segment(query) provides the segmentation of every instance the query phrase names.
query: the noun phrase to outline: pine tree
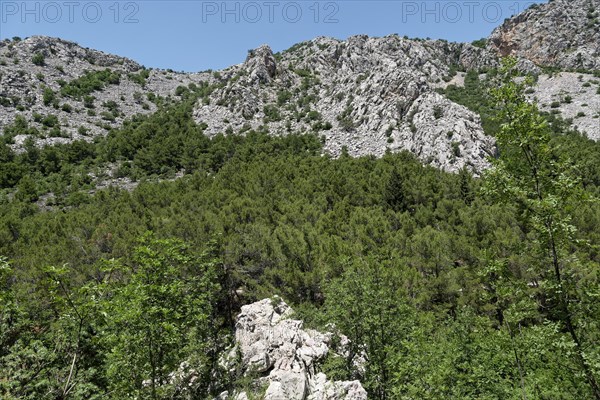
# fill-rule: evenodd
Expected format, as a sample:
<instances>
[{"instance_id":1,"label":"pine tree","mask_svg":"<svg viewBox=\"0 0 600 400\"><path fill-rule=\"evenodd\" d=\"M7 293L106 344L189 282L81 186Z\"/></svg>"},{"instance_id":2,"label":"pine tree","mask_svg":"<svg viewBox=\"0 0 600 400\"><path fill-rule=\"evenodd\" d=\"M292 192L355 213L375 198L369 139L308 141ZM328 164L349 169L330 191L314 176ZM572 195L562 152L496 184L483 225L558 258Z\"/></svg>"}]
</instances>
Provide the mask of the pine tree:
<instances>
[{"instance_id":1,"label":"pine tree","mask_svg":"<svg viewBox=\"0 0 600 400\"><path fill-rule=\"evenodd\" d=\"M404 182L404 178L399 172L397 168L394 168L392 171L385 188L384 196L384 200L387 205L393 210L397 212L406 210L406 204Z\"/></svg>"}]
</instances>

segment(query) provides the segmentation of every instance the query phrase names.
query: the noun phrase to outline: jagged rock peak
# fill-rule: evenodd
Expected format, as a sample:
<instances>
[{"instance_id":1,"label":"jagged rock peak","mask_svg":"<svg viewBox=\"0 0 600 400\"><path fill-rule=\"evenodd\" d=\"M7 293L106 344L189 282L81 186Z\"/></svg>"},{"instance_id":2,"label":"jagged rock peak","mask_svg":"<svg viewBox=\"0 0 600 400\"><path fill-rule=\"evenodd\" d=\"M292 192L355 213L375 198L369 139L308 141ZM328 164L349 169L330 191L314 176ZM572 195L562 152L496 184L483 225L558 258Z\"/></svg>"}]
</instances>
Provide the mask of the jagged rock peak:
<instances>
[{"instance_id":1,"label":"jagged rock peak","mask_svg":"<svg viewBox=\"0 0 600 400\"><path fill-rule=\"evenodd\" d=\"M260 374L258 381L266 387L264 400L366 400L367 394L359 381L329 381L324 373L317 372L317 363L325 358L329 351L329 345L333 335L303 328L303 321L291 319L293 311L281 298L276 297L267 299L242 307L236 323L236 347L231 351L229 359L235 359L237 354L241 354L242 369L247 373ZM248 399L248 393L232 393L224 392L219 396L219 400L233 399L237 400Z\"/></svg>"},{"instance_id":2,"label":"jagged rock peak","mask_svg":"<svg viewBox=\"0 0 600 400\"><path fill-rule=\"evenodd\" d=\"M252 82L267 83L277 75L277 64L273 53L271 49L268 45L262 45L256 49L249 51L244 66L249 71L250 79Z\"/></svg>"},{"instance_id":3,"label":"jagged rock peak","mask_svg":"<svg viewBox=\"0 0 600 400\"><path fill-rule=\"evenodd\" d=\"M535 4L521 14L507 20L490 35L487 47L503 56L511 55L526 58L540 66L557 67L571 69L584 69L595 70L600 69L600 0L555 0L541 5Z\"/></svg>"}]
</instances>

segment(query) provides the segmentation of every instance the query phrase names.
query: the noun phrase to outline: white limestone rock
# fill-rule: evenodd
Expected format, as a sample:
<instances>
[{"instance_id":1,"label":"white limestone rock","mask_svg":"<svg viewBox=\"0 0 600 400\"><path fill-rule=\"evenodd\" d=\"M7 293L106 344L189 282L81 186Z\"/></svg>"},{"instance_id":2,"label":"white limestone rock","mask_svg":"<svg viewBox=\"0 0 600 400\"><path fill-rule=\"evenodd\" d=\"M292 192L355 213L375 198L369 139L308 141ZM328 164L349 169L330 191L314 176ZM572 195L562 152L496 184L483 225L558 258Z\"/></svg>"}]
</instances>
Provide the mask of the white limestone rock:
<instances>
[{"instance_id":1,"label":"white limestone rock","mask_svg":"<svg viewBox=\"0 0 600 400\"><path fill-rule=\"evenodd\" d=\"M366 392L359 381L335 382L328 380L324 373L317 372L316 364L327 356L332 334L303 329L303 321L291 319L292 311L290 307L276 296L274 299L266 299L243 307L237 319L235 336L236 348L232 351L241 354L241 365L245 373L260 374L259 380L265 384L264 400L363 400L367 398ZM221 399L238 399L246 393L232 394L225 393Z\"/></svg>"}]
</instances>

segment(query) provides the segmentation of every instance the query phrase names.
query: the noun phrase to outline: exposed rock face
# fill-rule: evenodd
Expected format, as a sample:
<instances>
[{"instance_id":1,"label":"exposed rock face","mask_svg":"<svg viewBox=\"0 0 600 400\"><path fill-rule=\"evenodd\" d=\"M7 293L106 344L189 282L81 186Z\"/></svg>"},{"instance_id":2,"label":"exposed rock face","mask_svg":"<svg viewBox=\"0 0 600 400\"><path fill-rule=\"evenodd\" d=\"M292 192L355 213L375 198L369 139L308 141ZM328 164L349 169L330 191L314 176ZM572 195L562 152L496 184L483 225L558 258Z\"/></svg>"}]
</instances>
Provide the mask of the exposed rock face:
<instances>
[{"instance_id":1,"label":"exposed rock face","mask_svg":"<svg viewBox=\"0 0 600 400\"><path fill-rule=\"evenodd\" d=\"M226 86L215 91L208 104L198 104L195 114L196 121L207 123L207 134L235 132L265 125L272 134L317 132L325 138L325 150L336 157L345 149L353 156L370 154L380 156L387 151L411 150L425 162L454 172L464 166L478 172L487 166L485 156L493 152L493 142L484 135L476 116L466 109L432 94L435 87L449 73L451 65L475 68L494 66L496 61L489 51L466 44L406 39L395 35L382 38L370 38L361 34L343 41L323 37L295 46L282 54L274 55L268 45L250 51L245 62L221 72L220 76L207 73L187 74L147 69L128 59L81 47L74 43L58 39L36 36L18 42L5 40L0 45L0 132L20 115L42 133L33 139L39 145L65 143L78 139L89 140L119 126L132 115L154 112L157 108L148 96L172 96L177 87L205 81L213 83L218 79ZM82 76L89 71L102 71L106 69L119 75L119 80L91 93L93 105L86 105L84 99L61 95L61 86ZM39 119L49 115L57 116L60 127L59 135L45 127ZM447 108L443 118L431 118L434 105ZM28 137L22 135L14 138L14 148L20 149ZM45 102L44 91L50 89L55 95L55 101ZM143 72L149 75L141 82L133 78ZM32 59L38 54L43 56L43 62L36 64ZM117 104L117 110L108 110L110 103ZM459 141L462 151L452 151Z\"/></svg>"},{"instance_id":2,"label":"exposed rock face","mask_svg":"<svg viewBox=\"0 0 600 400\"><path fill-rule=\"evenodd\" d=\"M18 42L8 40L0 41L0 134L4 127L11 124L17 115L21 115L42 132L42 136L34 138L39 145L43 145L69 142L77 139L92 140L94 136L105 134L109 129L120 126L125 119L137 114L147 114L156 111L156 105L148 99L148 95L167 96L174 94L176 87L213 79L211 73L187 74L161 70L148 70L148 76L142 85L131 77L144 71L142 66L132 60L81 47L75 43L59 39L40 36L33 36ZM102 71L107 69L119 75L119 83L108 84L102 89L90 93L94 98L92 107L84 105L83 99L60 95L61 82L69 82L84 75L88 71ZM60 137L52 137L40 122L33 117L37 114L42 116L53 115L59 119L61 133ZM55 92L56 101L45 104L43 95L45 87ZM107 115L108 109L103 105L112 101L118 105L118 110ZM23 143L26 137L18 136L14 139L17 149ZM32 63L33 57L38 54L43 57L43 62L36 64Z\"/></svg>"},{"instance_id":3,"label":"exposed rock face","mask_svg":"<svg viewBox=\"0 0 600 400\"><path fill-rule=\"evenodd\" d=\"M172 96L178 87L200 82L221 83L210 95L194 108L194 120L207 124L207 135L242 133L250 129L264 129L275 135L312 132L322 137L326 153L337 156L346 151L353 156L371 155L380 156L387 151L410 150L425 163L453 172L465 167L477 173L489 166L485 158L495 152L494 141L485 135L477 115L437 94L435 89L451 83L461 85L461 75L450 78L452 69L479 69L497 67L499 55L517 55L520 70L541 75L532 98L538 98L542 108L574 119L573 124L593 139L600 139L600 120L598 79L584 74L584 79L567 74L544 76L540 67L600 69L600 0L556 0L533 7L506 22L492 33L485 49L462 43L402 38L395 34L377 39L358 34L344 41L323 37L295 45L280 54L274 54L266 44L249 52L245 62L216 73L187 74L161 70L148 70L128 59L85 48L64 40L35 36L19 42L7 40L0 41L0 132L20 114L42 133L33 139L40 145L63 143L78 139L90 140L120 126L127 118L157 110L151 96ZM108 69L119 75L119 80L93 92L93 106L86 105L83 99L60 95L61 85L83 76L85 72ZM60 136L42 125L41 117L55 115L60 123ZM43 94L48 88L58 95L55 102L46 102ZM26 136L14 137L14 149L22 148ZM32 63L36 53L43 56L43 63ZM143 72L149 75L141 82L134 78ZM108 110L111 103L117 103L117 110ZM561 101L567 96L572 97L572 102Z\"/></svg>"},{"instance_id":4,"label":"exposed rock face","mask_svg":"<svg viewBox=\"0 0 600 400\"><path fill-rule=\"evenodd\" d=\"M567 72L563 72L552 75L541 75L531 97L539 104L541 110L550 112L558 111L561 117L573 120L573 126L594 140L600 140L600 79L588 74L583 74Z\"/></svg>"},{"instance_id":5,"label":"exposed rock face","mask_svg":"<svg viewBox=\"0 0 600 400\"><path fill-rule=\"evenodd\" d=\"M266 387L264 400L362 400L368 397L359 381L329 381L324 373L317 372L317 363L327 355L332 334L325 334L312 330L304 330L302 321L289 319L292 311L288 305L278 298L260 301L243 307L237 319L236 328L236 348L231 353L240 352L242 365L245 372L260 373L260 380ZM223 393L219 399L247 399L247 394L243 392L233 394Z\"/></svg>"},{"instance_id":6,"label":"exposed rock face","mask_svg":"<svg viewBox=\"0 0 600 400\"><path fill-rule=\"evenodd\" d=\"M321 37L295 46L275 57L265 45L250 53L245 63L223 71L227 81L226 86L213 92L210 104L199 103L195 112L195 119L208 125L205 132L211 135L228 131L236 131L266 126L272 134L316 132L325 138L325 150L336 157L346 149L351 156L372 155L381 156L387 151L410 150L419 156L423 161L448 171L456 171L465 166L479 172L487 166L486 157L494 152L494 142L484 135L478 117L465 108L435 94L433 90L449 73L451 65L462 65L465 69L495 66L497 61L489 51L468 45L436 41L411 40L394 35L381 38L370 38L361 34L344 41ZM444 108L443 118L432 113L435 107ZM449 151L459 145L460 151Z\"/></svg>"},{"instance_id":7,"label":"exposed rock face","mask_svg":"<svg viewBox=\"0 0 600 400\"><path fill-rule=\"evenodd\" d=\"M484 68L493 68L498 66L499 64L498 60L494 53L488 49L476 47L468 44L464 44L461 50L458 62L458 64L468 70L473 69L478 70Z\"/></svg>"},{"instance_id":8,"label":"exposed rock face","mask_svg":"<svg viewBox=\"0 0 600 400\"><path fill-rule=\"evenodd\" d=\"M503 56L510 55L525 58L540 66L549 66L573 69L582 68L590 70L600 70L600 0L554 0L542 5L534 5L524 12L508 20L501 26L494 30L488 41L489 48Z\"/></svg>"},{"instance_id":9,"label":"exposed rock face","mask_svg":"<svg viewBox=\"0 0 600 400\"><path fill-rule=\"evenodd\" d=\"M252 71L250 78L251 82L266 83L270 82L272 78L274 78L276 74L276 64L274 56L269 46L264 45L256 49L250 51L244 65L247 70Z\"/></svg>"},{"instance_id":10,"label":"exposed rock face","mask_svg":"<svg viewBox=\"0 0 600 400\"><path fill-rule=\"evenodd\" d=\"M410 150L437 168L449 170L448 166L454 166L461 157L466 154L471 159L479 160L476 170L480 170L487 166L486 158L492 155L491 150L495 148L493 140L481 133L481 124L479 116L452 102L437 93L428 93L416 99L407 115L412 116L413 124L416 128L416 133L403 138L403 141ZM415 136L420 133L424 135L415 141Z\"/></svg>"}]
</instances>

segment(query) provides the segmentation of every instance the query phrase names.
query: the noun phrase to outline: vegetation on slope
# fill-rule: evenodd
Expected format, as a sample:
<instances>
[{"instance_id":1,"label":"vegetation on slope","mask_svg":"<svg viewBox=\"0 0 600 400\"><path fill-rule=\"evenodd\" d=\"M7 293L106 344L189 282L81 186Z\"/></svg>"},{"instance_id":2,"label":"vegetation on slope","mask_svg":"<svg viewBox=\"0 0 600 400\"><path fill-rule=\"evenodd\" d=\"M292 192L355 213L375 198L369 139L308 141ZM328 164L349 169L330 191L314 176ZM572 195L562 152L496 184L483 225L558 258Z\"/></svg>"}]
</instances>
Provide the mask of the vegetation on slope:
<instances>
[{"instance_id":1,"label":"vegetation on slope","mask_svg":"<svg viewBox=\"0 0 600 400\"><path fill-rule=\"evenodd\" d=\"M591 197L598 192L600 147L574 133L554 138L550 128L522 103L518 87L508 86L495 100L501 110L515 111L497 123L501 157L490 176L481 181L464 172L454 175L423 166L409 153L388 154L380 159L372 157L332 159L321 155L320 141L314 136L271 137L264 131L207 139L191 117L192 92L181 104L165 104L156 115L137 119L98 142L36 149L18 155L3 147L3 190L0 222L0 301L0 394L6 399L208 398L236 386L236 376L220 368L217 355L230 344L233 318L240 305L278 293L295 306L310 325L323 326L330 323L353 340L347 358L330 357L319 367L334 378L361 378L373 399L444 398L591 398L594 394L592 380L598 378L600 308L597 301L599 281L600 204ZM132 192L111 188L88 195L88 173L105 167L106 163L118 164L122 174L142 181ZM58 196L54 211L41 211L34 201L49 189ZM181 368L200 378L189 384L168 376ZM529 146L536 163L524 163L514 139ZM175 181L151 182L153 176L168 177L183 168L187 175ZM364 371L357 370L352 357L367 354ZM518 135L507 128L506 121L517 121ZM540 197L534 181L541 178ZM567 150L574 163L563 161Z\"/></svg>"}]
</instances>

